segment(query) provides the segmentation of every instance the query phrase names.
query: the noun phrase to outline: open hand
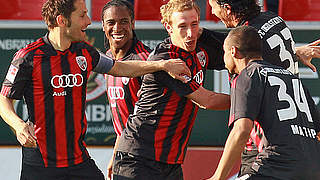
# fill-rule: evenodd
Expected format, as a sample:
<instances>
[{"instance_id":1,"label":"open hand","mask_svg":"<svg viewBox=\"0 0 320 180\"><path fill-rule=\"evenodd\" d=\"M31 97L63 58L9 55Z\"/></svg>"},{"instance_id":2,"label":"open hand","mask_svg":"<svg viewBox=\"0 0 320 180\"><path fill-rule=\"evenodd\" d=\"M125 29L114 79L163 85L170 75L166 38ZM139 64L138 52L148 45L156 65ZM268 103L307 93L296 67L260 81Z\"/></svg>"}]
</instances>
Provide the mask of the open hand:
<instances>
[{"instance_id":1,"label":"open hand","mask_svg":"<svg viewBox=\"0 0 320 180\"><path fill-rule=\"evenodd\" d=\"M314 72L316 72L316 68L311 62L312 59L315 58L320 58L320 46L318 46L320 43L320 39L317 40L309 44L303 46L297 47L296 48L296 53L302 63L310 68Z\"/></svg>"}]
</instances>

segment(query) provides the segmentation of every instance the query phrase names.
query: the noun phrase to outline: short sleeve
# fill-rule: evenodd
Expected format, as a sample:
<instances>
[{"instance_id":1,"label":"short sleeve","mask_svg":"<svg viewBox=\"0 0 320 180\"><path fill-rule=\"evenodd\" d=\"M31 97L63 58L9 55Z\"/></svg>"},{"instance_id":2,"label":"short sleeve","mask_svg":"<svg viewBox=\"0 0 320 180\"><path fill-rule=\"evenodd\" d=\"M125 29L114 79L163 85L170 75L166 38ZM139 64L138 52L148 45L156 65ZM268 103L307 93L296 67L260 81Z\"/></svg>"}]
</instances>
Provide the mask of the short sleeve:
<instances>
[{"instance_id":1,"label":"short sleeve","mask_svg":"<svg viewBox=\"0 0 320 180\"><path fill-rule=\"evenodd\" d=\"M233 124L237 120L241 118L248 118L252 120L256 120L259 115L260 109L262 102L264 91L265 84L263 78L262 80L260 75L257 69L252 73L248 73L245 68L232 82L231 85L231 105L229 121L229 126Z\"/></svg>"},{"instance_id":2,"label":"short sleeve","mask_svg":"<svg viewBox=\"0 0 320 180\"><path fill-rule=\"evenodd\" d=\"M202 33L200 37L198 39L198 44L200 47L205 49L208 54L209 59L208 66L207 68L210 69L220 70L225 69L225 66L223 58L224 54L223 47L224 40L226 37L226 35L227 34L214 31L208 30L204 28Z\"/></svg>"},{"instance_id":3,"label":"short sleeve","mask_svg":"<svg viewBox=\"0 0 320 180\"><path fill-rule=\"evenodd\" d=\"M27 58L28 54L25 55L21 57L18 55L24 53L20 53L21 50L16 53L16 54L8 69L7 73L2 85L1 94L2 95L9 98L16 99L22 99L25 89L25 88L29 82L30 84L32 80L32 66L31 61L29 62L28 63Z\"/></svg>"}]
</instances>

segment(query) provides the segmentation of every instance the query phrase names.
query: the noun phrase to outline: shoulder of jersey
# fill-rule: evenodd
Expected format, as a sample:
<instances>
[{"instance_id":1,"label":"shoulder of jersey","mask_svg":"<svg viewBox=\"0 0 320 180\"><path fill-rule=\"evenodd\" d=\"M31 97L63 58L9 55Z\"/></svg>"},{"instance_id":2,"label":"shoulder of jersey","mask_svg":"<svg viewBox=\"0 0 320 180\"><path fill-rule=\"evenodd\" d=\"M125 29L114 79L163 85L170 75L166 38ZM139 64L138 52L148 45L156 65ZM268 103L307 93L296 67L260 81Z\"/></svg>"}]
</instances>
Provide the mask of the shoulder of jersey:
<instances>
[{"instance_id":1,"label":"shoulder of jersey","mask_svg":"<svg viewBox=\"0 0 320 180\"><path fill-rule=\"evenodd\" d=\"M37 50L40 46L45 45L45 43L42 38L40 38L34 42L27 45L23 48L16 52L13 59L18 59L24 57L31 52Z\"/></svg>"}]
</instances>

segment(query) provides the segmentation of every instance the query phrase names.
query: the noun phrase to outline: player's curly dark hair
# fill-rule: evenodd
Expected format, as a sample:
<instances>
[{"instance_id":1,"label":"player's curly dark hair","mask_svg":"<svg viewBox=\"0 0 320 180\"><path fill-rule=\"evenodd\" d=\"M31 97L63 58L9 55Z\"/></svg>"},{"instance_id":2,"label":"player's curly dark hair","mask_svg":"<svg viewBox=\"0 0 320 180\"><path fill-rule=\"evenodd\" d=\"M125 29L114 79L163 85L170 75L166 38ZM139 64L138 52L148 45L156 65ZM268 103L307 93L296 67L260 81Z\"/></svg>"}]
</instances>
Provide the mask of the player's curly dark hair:
<instances>
[{"instance_id":1,"label":"player's curly dark hair","mask_svg":"<svg viewBox=\"0 0 320 180\"><path fill-rule=\"evenodd\" d=\"M103 22L104 16L104 14L107 9L113 6L120 7L118 6L123 6L127 8L129 12L132 22L133 21L135 17L134 12L134 8L133 6L129 1L125 0L112 0L110 1L104 5L104 6L101 13L101 19Z\"/></svg>"},{"instance_id":2,"label":"player's curly dark hair","mask_svg":"<svg viewBox=\"0 0 320 180\"><path fill-rule=\"evenodd\" d=\"M42 8L42 12L41 12L43 19L47 25L49 29L53 29L51 28L57 27L56 17L59 15L61 15L65 17L68 20L68 24L66 25L70 26L71 24L71 13L76 10L74 6L74 2L77 0L48 0L43 4Z\"/></svg>"},{"instance_id":3,"label":"player's curly dark hair","mask_svg":"<svg viewBox=\"0 0 320 180\"><path fill-rule=\"evenodd\" d=\"M261 8L260 7L257 3L256 0L216 0L217 4L221 5L222 6L226 4L229 4L231 7L231 12L233 12L236 16L237 18L242 19L240 20L246 19L251 16L256 15L260 12Z\"/></svg>"}]
</instances>

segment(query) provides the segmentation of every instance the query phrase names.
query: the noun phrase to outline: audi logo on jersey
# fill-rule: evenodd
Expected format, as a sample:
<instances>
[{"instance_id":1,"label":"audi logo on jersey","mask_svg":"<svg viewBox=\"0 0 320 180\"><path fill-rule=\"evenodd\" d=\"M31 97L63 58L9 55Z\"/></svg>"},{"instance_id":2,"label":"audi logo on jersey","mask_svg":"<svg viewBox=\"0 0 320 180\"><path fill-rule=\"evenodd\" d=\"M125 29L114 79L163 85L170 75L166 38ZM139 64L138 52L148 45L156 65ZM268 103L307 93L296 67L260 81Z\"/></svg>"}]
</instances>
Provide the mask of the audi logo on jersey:
<instances>
[{"instance_id":1,"label":"audi logo on jersey","mask_svg":"<svg viewBox=\"0 0 320 180\"><path fill-rule=\"evenodd\" d=\"M121 87L108 87L108 95L111 100L124 99L124 97L125 93L123 88Z\"/></svg>"},{"instance_id":2,"label":"audi logo on jersey","mask_svg":"<svg viewBox=\"0 0 320 180\"><path fill-rule=\"evenodd\" d=\"M203 81L204 77L203 72L201 69L194 77L195 80L198 84L203 85Z\"/></svg>"},{"instance_id":3,"label":"audi logo on jersey","mask_svg":"<svg viewBox=\"0 0 320 180\"><path fill-rule=\"evenodd\" d=\"M56 88L77 87L81 86L83 83L83 76L80 74L70 74L66 75L56 75L52 77L51 81L51 85L55 88Z\"/></svg>"}]
</instances>

